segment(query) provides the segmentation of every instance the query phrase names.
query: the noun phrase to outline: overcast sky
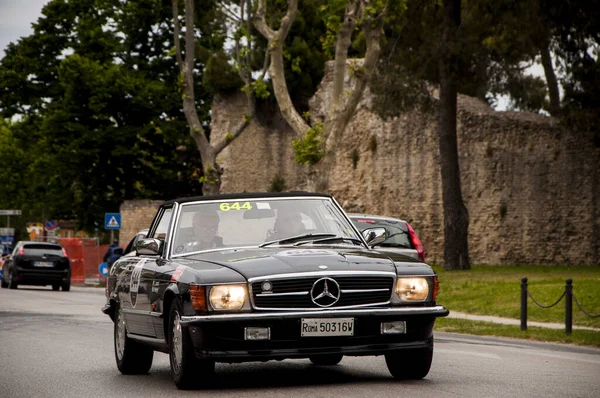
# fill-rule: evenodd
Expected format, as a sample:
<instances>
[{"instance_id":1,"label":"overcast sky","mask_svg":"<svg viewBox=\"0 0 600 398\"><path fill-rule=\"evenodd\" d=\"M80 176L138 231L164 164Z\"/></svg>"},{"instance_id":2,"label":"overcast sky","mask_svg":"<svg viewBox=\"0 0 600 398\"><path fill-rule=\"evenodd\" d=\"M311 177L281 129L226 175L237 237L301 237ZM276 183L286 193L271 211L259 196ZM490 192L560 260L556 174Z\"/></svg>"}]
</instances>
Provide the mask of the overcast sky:
<instances>
[{"instance_id":1,"label":"overcast sky","mask_svg":"<svg viewBox=\"0 0 600 398\"><path fill-rule=\"evenodd\" d=\"M40 17L43 6L51 0L0 0L0 58L4 58L4 51L10 42L15 42L21 37L28 36L34 32L31 25L35 21Z\"/></svg>"}]
</instances>

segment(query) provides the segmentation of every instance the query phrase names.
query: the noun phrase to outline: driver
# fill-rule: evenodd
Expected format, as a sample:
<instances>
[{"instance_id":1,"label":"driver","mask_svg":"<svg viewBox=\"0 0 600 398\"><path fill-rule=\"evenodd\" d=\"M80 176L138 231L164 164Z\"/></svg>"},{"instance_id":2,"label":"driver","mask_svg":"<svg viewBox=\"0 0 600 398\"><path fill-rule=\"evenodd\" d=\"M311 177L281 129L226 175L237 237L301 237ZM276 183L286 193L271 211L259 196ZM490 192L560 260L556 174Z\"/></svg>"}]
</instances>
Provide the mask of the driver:
<instances>
[{"instance_id":1,"label":"driver","mask_svg":"<svg viewBox=\"0 0 600 398\"><path fill-rule=\"evenodd\" d=\"M206 208L202 208L194 215L192 224L193 230L193 235L189 241L185 245L185 251L187 252L205 250L214 248L223 247L223 238L217 235L220 220L217 211L213 209Z\"/></svg>"}]
</instances>

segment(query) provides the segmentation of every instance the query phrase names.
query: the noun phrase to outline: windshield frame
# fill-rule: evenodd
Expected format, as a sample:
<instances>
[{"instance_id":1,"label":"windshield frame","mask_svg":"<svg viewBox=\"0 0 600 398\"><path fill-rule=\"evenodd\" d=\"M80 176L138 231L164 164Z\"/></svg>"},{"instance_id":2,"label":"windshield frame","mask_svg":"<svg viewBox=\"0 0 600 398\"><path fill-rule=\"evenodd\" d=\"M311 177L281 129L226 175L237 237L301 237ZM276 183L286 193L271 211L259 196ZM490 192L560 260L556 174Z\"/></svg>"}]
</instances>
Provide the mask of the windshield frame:
<instances>
[{"instance_id":1,"label":"windshield frame","mask_svg":"<svg viewBox=\"0 0 600 398\"><path fill-rule=\"evenodd\" d=\"M184 253L175 253L175 238L180 227L183 211L189 206L209 204L224 203L235 201L241 202L246 201L255 202L259 200L278 201L303 200L317 200L329 202L337 212L339 217L345 220L348 226L362 243L361 249L369 247L359 230L356 228L346 213L335 199L329 196L305 196L301 195L295 196L263 196L259 198L254 196L246 197L242 195L238 197L231 197L215 199L190 201L177 203L174 209L174 215L169 229L168 238L169 241L165 248L167 252L167 258L174 258L187 257L204 253L223 251L260 248L260 244L214 248ZM332 243L324 244L318 243L319 246L327 245L334 246L348 246L348 244ZM283 244L274 247L284 247L293 246L293 244Z\"/></svg>"}]
</instances>

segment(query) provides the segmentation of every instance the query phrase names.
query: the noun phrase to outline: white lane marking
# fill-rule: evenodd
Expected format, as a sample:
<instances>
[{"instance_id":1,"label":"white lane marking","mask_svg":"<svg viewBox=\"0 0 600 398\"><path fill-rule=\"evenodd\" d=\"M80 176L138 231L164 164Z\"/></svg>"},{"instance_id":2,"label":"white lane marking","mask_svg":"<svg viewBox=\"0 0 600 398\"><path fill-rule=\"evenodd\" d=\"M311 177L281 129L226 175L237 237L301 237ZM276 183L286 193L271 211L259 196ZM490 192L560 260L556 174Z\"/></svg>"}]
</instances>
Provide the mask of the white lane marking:
<instances>
[{"instance_id":1,"label":"white lane marking","mask_svg":"<svg viewBox=\"0 0 600 398\"><path fill-rule=\"evenodd\" d=\"M497 354L480 353L468 351L455 350L451 349L440 348L437 347L434 349L434 353L439 353L437 352L452 354L458 354L474 356L492 359L494 359L501 360L500 356L496 355Z\"/></svg>"}]
</instances>

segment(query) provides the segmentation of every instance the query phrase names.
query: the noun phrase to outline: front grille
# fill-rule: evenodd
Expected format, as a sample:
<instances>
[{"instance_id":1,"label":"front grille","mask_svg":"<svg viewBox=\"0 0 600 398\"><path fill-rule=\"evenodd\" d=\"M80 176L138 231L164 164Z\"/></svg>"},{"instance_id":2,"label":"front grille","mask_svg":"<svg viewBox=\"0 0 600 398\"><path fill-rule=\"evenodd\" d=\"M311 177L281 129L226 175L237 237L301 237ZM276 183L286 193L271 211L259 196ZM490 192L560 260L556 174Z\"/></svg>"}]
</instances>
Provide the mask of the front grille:
<instances>
[{"instance_id":1,"label":"front grille","mask_svg":"<svg viewBox=\"0 0 600 398\"><path fill-rule=\"evenodd\" d=\"M322 308L313 302L311 295L312 286L323 276L286 279L268 279L272 286L271 293L263 293L262 286L263 281L252 282L252 293L255 308L262 309L313 309ZM366 276L362 275L350 276L328 276L339 284L340 294L339 300L328 308L383 304L390 301L394 279L390 276Z\"/></svg>"}]
</instances>

